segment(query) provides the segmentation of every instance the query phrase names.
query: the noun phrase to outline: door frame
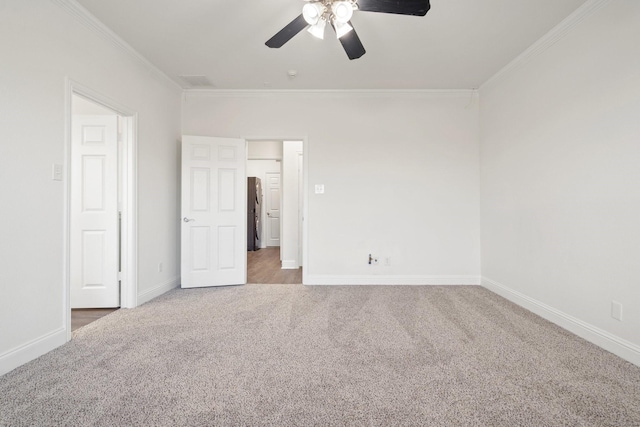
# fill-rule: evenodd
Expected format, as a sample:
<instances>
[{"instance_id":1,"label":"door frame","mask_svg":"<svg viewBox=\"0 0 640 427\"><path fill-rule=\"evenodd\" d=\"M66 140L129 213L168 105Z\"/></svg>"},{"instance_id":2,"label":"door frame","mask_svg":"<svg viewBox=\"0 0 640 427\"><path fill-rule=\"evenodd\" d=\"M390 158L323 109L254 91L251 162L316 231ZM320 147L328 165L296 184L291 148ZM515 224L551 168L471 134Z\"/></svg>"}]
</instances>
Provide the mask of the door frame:
<instances>
[{"instance_id":1,"label":"door frame","mask_svg":"<svg viewBox=\"0 0 640 427\"><path fill-rule=\"evenodd\" d=\"M250 136L240 136L246 141L248 154L248 145L249 141L302 141L303 149L302 153L303 169L303 173L302 194L303 198L302 205L302 244L300 249L302 250L302 284L308 283L309 267L308 258L309 260L309 231L308 209L309 201L309 169L308 165L309 159L309 144L307 136L258 136L252 135ZM245 199L245 201L245 211L247 208ZM247 177L245 175L245 182ZM281 231L282 234L282 226Z\"/></svg>"},{"instance_id":2,"label":"door frame","mask_svg":"<svg viewBox=\"0 0 640 427\"><path fill-rule=\"evenodd\" d=\"M304 204L306 200L305 190L306 186L305 185L304 174L306 169L304 163L305 156L304 155L304 143L302 153L298 153L298 177L299 181L298 186L298 210L299 214L298 219L299 239L298 246L300 268L303 268L306 264L304 261L304 242L303 238L304 232L304 222L303 218L305 217Z\"/></svg>"},{"instance_id":3,"label":"door frame","mask_svg":"<svg viewBox=\"0 0 640 427\"><path fill-rule=\"evenodd\" d=\"M120 285L120 308L133 308L137 306L137 182L137 113L123 106L111 99L71 79L67 79L65 95L65 140L64 169L65 173L64 198L64 215L63 238L64 242L63 261L63 273L64 293L63 297L64 317L64 327L67 332L67 341L71 340L70 268L71 214L71 170L72 104L72 97L76 95L114 111L122 120L122 143L118 150L119 160L119 170L118 175L121 200L120 210L121 214L120 249L121 268Z\"/></svg>"}]
</instances>

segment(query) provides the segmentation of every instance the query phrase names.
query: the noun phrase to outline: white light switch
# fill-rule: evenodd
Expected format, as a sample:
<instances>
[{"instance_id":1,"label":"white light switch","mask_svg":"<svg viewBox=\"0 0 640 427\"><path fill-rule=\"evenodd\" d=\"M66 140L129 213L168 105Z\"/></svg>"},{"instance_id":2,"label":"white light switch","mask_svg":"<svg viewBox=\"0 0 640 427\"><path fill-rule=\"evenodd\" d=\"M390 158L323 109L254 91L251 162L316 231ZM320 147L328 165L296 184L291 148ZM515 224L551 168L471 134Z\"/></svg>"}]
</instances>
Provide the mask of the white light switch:
<instances>
[{"instance_id":1,"label":"white light switch","mask_svg":"<svg viewBox=\"0 0 640 427\"><path fill-rule=\"evenodd\" d=\"M55 181L62 181L63 179L63 166L60 164L53 164L52 175L52 179Z\"/></svg>"},{"instance_id":2,"label":"white light switch","mask_svg":"<svg viewBox=\"0 0 640 427\"><path fill-rule=\"evenodd\" d=\"M324 185L320 184L316 184L315 187L315 194L324 194Z\"/></svg>"}]
</instances>

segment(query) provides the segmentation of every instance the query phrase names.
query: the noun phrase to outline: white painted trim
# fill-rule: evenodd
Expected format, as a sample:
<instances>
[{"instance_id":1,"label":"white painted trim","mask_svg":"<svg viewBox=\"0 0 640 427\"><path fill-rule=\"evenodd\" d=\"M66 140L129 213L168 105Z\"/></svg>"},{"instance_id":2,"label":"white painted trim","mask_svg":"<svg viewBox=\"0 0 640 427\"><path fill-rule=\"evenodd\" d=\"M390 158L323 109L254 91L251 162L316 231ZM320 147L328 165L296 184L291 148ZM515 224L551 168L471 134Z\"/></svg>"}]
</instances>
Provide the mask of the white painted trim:
<instances>
[{"instance_id":1,"label":"white painted trim","mask_svg":"<svg viewBox=\"0 0 640 427\"><path fill-rule=\"evenodd\" d=\"M63 281L63 297L62 301L63 315L63 323L62 327L65 332L65 341L71 341L71 317L70 286L70 267L71 251L70 247L71 235L71 202L70 198L71 192L71 181L70 177L71 153L72 123L72 108L73 84L70 79L66 79L66 84L64 110L64 174L65 178L64 183L63 198L64 202L63 207Z\"/></svg>"},{"instance_id":2,"label":"white painted trim","mask_svg":"<svg viewBox=\"0 0 640 427\"><path fill-rule=\"evenodd\" d=\"M284 269L297 269L300 267L295 259L293 260L282 260L282 264L281 268Z\"/></svg>"},{"instance_id":3,"label":"white painted trim","mask_svg":"<svg viewBox=\"0 0 640 427\"><path fill-rule=\"evenodd\" d=\"M309 144L306 136L303 140L303 203L302 226L302 283L306 284L308 280L309 252L309 223L308 219L309 205L309 158Z\"/></svg>"},{"instance_id":4,"label":"white painted trim","mask_svg":"<svg viewBox=\"0 0 640 427\"><path fill-rule=\"evenodd\" d=\"M141 305L167 292L180 286L180 276L176 276L171 279L157 285L152 288L141 293L137 297L138 305Z\"/></svg>"},{"instance_id":5,"label":"white painted trim","mask_svg":"<svg viewBox=\"0 0 640 427\"><path fill-rule=\"evenodd\" d=\"M138 256L137 233L137 220L138 216L137 207L137 167L138 115L135 113L128 116L123 116L124 122L123 135L127 138L122 166L122 192L121 255L121 308L134 308L138 306L137 298L138 280L137 264Z\"/></svg>"},{"instance_id":6,"label":"white painted trim","mask_svg":"<svg viewBox=\"0 0 640 427\"><path fill-rule=\"evenodd\" d=\"M349 275L315 275L307 274L303 283L306 285L480 285L480 276L470 275L455 276L449 275L430 275L426 276L410 275L399 275L395 276L385 275L365 275L361 276Z\"/></svg>"},{"instance_id":7,"label":"white painted trim","mask_svg":"<svg viewBox=\"0 0 640 427\"><path fill-rule=\"evenodd\" d=\"M297 164L298 168L298 216L297 220L298 224L298 255L296 260L299 267L303 267L304 256L303 255L304 246L303 242L304 236L303 230L304 204L304 193L305 195L304 186L304 153L302 150L298 152L298 160Z\"/></svg>"},{"instance_id":8,"label":"white painted trim","mask_svg":"<svg viewBox=\"0 0 640 427\"><path fill-rule=\"evenodd\" d=\"M505 285L482 276L482 286L491 291L528 310L590 342L640 367L640 346L632 343L548 305L526 295L512 289Z\"/></svg>"},{"instance_id":9,"label":"white painted trim","mask_svg":"<svg viewBox=\"0 0 640 427\"><path fill-rule=\"evenodd\" d=\"M564 37L584 20L592 15L612 0L588 0L581 6L533 44L480 86L480 90L484 90L492 86L501 81L536 57L540 55Z\"/></svg>"},{"instance_id":10,"label":"white painted trim","mask_svg":"<svg viewBox=\"0 0 640 427\"><path fill-rule=\"evenodd\" d=\"M287 141L304 141L307 139L299 136L281 136L273 138L268 139L263 137L252 135L246 135L240 137L244 139L248 142L259 141L276 141L280 142ZM282 161L282 158L275 158L271 159L267 158L249 158L246 160L271 160ZM304 149L304 143L303 145L303 151Z\"/></svg>"},{"instance_id":11,"label":"white painted trim","mask_svg":"<svg viewBox=\"0 0 640 427\"><path fill-rule=\"evenodd\" d=\"M66 328L62 327L10 350L0 355L0 376L5 374L22 365L41 356L46 353L64 344L67 340L67 332Z\"/></svg>"},{"instance_id":12,"label":"white painted trim","mask_svg":"<svg viewBox=\"0 0 640 427\"><path fill-rule=\"evenodd\" d=\"M403 96L411 98L422 97L426 95L433 95L451 97L461 97L467 99L471 95L475 93L476 89L386 89L361 89L348 89L342 90L336 89L314 90L310 89L290 90L253 90L249 89L245 90L241 89L184 89L185 97L192 96L221 97L260 97L281 96L285 95L294 96L308 96L312 95L321 96L352 96L357 95L365 97L378 96ZM295 140L295 138L285 138L288 140Z\"/></svg>"},{"instance_id":13,"label":"white painted trim","mask_svg":"<svg viewBox=\"0 0 640 427\"><path fill-rule=\"evenodd\" d=\"M79 22L121 51L127 54L136 61L147 69L153 75L179 89L184 89L181 85L158 68L126 42L75 0L50 0L55 4L59 6L65 10Z\"/></svg>"}]
</instances>

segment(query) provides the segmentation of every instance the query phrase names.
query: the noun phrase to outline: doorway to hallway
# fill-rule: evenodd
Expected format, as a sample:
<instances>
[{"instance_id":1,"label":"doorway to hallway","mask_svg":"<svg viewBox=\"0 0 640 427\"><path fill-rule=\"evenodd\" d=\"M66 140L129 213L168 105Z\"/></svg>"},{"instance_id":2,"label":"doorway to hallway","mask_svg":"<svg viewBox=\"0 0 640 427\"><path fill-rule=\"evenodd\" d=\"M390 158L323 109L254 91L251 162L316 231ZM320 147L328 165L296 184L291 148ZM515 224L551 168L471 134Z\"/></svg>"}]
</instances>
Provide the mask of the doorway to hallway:
<instances>
[{"instance_id":1,"label":"doorway to hallway","mask_svg":"<svg viewBox=\"0 0 640 427\"><path fill-rule=\"evenodd\" d=\"M65 181L64 281L65 285L64 312L67 340L71 340L72 322L78 327L79 312L72 313L72 309L99 309L96 313L85 315L84 323L102 314L101 308L114 309L118 307L134 308L137 304L137 199L136 168L137 141L136 137L137 115L109 98L75 82L67 79L66 104L66 118L65 165L53 165L61 171L58 176Z\"/></svg>"}]
</instances>

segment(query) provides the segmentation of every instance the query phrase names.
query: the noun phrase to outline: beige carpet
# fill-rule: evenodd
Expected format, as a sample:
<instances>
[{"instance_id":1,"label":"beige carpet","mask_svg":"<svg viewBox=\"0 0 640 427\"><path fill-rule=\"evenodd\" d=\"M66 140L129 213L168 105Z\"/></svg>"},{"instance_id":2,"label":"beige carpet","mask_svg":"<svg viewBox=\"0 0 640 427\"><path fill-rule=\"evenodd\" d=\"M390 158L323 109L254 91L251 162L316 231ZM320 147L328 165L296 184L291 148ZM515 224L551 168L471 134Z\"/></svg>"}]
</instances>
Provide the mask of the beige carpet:
<instances>
[{"instance_id":1,"label":"beige carpet","mask_svg":"<svg viewBox=\"0 0 640 427\"><path fill-rule=\"evenodd\" d=\"M119 310L77 331L72 342L0 378L0 426L190 426L194 425L355 426L640 426L640 369L479 287L306 287L299 285L249 285L238 287L173 291L135 310Z\"/></svg>"}]
</instances>

